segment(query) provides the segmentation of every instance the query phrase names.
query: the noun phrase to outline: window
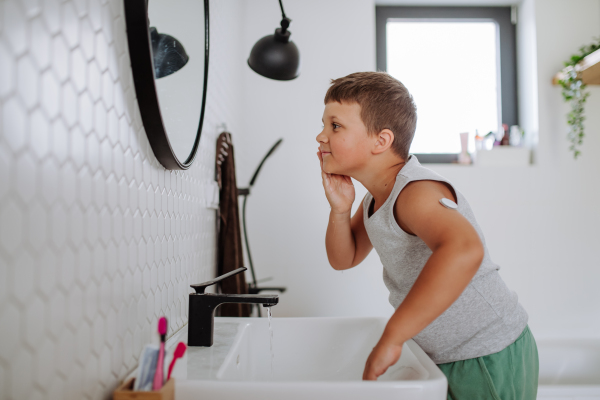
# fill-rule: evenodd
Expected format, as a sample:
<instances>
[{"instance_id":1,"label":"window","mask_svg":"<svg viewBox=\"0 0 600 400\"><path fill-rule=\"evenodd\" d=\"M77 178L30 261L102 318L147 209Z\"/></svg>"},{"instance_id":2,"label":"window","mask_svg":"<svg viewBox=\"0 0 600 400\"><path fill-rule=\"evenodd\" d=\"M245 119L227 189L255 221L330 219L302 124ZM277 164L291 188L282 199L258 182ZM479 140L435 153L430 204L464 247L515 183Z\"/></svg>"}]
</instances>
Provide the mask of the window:
<instances>
[{"instance_id":1,"label":"window","mask_svg":"<svg viewBox=\"0 0 600 400\"><path fill-rule=\"evenodd\" d=\"M459 132L470 132L469 152L474 152L473 138L476 130L482 135L497 130L503 122L510 126L518 124L517 115L515 27L511 22L511 7L422 7L380 6L376 8L377 50L377 68L387 72L404 83L415 99L418 115L417 130L410 151L418 157L421 162L447 163L456 161L460 148Z\"/></svg>"}]
</instances>

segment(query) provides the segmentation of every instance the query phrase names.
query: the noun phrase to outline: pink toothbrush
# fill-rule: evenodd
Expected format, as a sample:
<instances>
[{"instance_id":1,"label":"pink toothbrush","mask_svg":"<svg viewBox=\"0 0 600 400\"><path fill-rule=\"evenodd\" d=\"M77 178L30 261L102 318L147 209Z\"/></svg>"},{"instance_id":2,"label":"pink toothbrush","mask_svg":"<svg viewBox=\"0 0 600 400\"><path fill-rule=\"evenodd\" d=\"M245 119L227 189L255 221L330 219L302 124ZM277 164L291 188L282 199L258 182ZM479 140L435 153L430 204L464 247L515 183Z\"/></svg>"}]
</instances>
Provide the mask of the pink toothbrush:
<instances>
[{"instance_id":1,"label":"pink toothbrush","mask_svg":"<svg viewBox=\"0 0 600 400\"><path fill-rule=\"evenodd\" d=\"M187 347L186 346L183 342L179 342L173 354L173 358L171 362L169 367L168 372L167 380L170 379L171 374L175 363L177 359L182 357L183 356L185 352Z\"/></svg>"},{"instance_id":2,"label":"pink toothbrush","mask_svg":"<svg viewBox=\"0 0 600 400\"><path fill-rule=\"evenodd\" d=\"M161 337L161 341L156 369L154 377L153 386L153 390L160 390L163 384L163 371L165 344L165 338L167 330L167 321L165 317L160 317L158 324L158 332Z\"/></svg>"}]
</instances>

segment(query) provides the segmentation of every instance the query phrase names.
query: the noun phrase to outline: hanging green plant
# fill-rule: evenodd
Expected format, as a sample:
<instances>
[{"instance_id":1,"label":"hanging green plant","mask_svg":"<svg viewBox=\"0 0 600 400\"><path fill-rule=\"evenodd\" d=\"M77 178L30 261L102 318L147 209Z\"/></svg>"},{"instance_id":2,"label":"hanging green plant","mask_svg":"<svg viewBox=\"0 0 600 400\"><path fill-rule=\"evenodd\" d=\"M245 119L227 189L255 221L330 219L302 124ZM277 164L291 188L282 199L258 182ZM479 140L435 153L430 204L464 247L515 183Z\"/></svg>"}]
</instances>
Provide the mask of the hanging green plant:
<instances>
[{"instance_id":1,"label":"hanging green plant","mask_svg":"<svg viewBox=\"0 0 600 400\"><path fill-rule=\"evenodd\" d=\"M578 71L577 64L587 56L600 48L600 38L593 38L597 41L589 45L580 47L579 54L572 55L569 61L564 63L565 67L562 71L563 77L557 81L562 86L562 94L565 101L570 103L571 109L567 116L567 122L569 126L567 136L571 144L569 148L573 153L575 160L581 153L578 148L582 143L584 135L584 105L589 94L586 90L586 86L578 76Z\"/></svg>"}]
</instances>

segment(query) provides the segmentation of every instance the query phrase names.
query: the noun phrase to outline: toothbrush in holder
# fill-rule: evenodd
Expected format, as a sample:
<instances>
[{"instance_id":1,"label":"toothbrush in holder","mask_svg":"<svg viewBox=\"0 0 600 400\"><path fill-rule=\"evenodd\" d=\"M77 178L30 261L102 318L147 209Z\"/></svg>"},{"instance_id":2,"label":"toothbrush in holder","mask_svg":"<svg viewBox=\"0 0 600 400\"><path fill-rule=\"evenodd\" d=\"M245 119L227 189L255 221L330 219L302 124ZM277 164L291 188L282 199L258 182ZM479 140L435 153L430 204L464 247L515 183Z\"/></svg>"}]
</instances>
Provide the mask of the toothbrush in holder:
<instances>
[{"instance_id":1,"label":"toothbrush in holder","mask_svg":"<svg viewBox=\"0 0 600 400\"><path fill-rule=\"evenodd\" d=\"M167 331L167 319L164 317L160 317L158 324L158 332L160 336L161 340L156 368L152 389L155 390L161 390L163 383L164 360L165 346L165 339Z\"/></svg>"},{"instance_id":2,"label":"toothbrush in holder","mask_svg":"<svg viewBox=\"0 0 600 400\"><path fill-rule=\"evenodd\" d=\"M169 366L167 378L167 380L170 379L171 374L175 363L179 358L183 357L187 347L186 346L183 342L179 342L173 354L173 358Z\"/></svg>"}]
</instances>

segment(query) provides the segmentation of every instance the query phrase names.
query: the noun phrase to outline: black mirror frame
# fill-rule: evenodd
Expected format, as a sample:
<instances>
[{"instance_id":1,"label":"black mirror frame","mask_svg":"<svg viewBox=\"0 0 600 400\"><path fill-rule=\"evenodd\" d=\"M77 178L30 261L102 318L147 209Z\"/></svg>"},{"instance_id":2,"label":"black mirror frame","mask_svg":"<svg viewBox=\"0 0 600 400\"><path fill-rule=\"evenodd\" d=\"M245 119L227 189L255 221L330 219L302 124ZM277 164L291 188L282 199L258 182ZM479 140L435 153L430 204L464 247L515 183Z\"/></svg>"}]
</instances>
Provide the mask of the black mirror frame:
<instances>
[{"instance_id":1,"label":"black mirror frame","mask_svg":"<svg viewBox=\"0 0 600 400\"><path fill-rule=\"evenodd\" d=\"M157 159L168 170L187 170L194 161L199 145L205 111L208 78L209 56L209 0L204 0L205 48L204 82L200 120L195 140L189 156L184 162L179 161L170 144L160 110L154 75L154 70L148 21L147 6L147 0L124 0L128 44L134 83L137 99L143 124L153 151Z\"/></svg>"}]
</instances>

